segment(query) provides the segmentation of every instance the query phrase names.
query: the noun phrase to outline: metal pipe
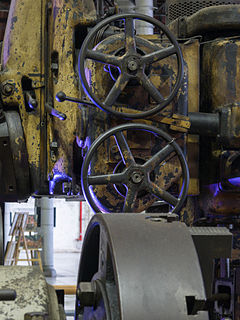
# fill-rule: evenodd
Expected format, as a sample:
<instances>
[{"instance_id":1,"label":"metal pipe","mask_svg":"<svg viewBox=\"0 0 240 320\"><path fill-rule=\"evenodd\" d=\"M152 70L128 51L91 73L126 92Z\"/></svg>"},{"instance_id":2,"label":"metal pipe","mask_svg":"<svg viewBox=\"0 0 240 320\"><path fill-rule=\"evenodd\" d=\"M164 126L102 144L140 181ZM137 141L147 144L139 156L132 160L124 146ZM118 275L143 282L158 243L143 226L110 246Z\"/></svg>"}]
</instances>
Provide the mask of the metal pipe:
<instances>
[{"instance_id":1,"label":"metal pipe","mask_svg":"<svg viewBox=\"0 0 240 320\"><path fill-rule=\"evenodd\" d=\"M54 289L57 290L64 290L64 295L75 295L76 293L76 285L65 285L59 284L61 285L53 285Z\"/></svg>"},{"instance_id":2,"label":"metal pipe","mask_svg":"<svg viewBox=\"0 0 240 320\"><path fill-rule=\"evenodd\" d=\"M53 235L54 221L54 217L53 198L44 197L35 199L35 208L37 209L37 213L40 214L41 220L40 218L41 224L39 231L43 239L42 262L43 267L44 275L50 277L56 277L56 272L54 268L54 264L53 243Z\"/></svg>"},{"instance_id":3,"label":"metal pipe","mask_svg":"<svg viewBox=\"0 0 240 320\"><path fill-rule=\"evenodd\" d=\"M117 0L118 12L121 13L134 13L135 11L135 0Z\"/></svg>"},{"instance_id":4,"label":"metal pipe","mask_svg":"<svg viewBox=\"0 0 240 320\"><path fill-rule=\"evenodd\" d=\"M190 120L191 126L189 132L189 133L193 134L197 134L205 136L216 136L220 131L220 117L218 113L217 114L207 113L199 113L201 112L191 113L191 111L188 115Z\"/></svg>"},{"instance_id":5,"label":"metal pipe","mask_svg":"<svg viewBox=\"0 0 240 320\"><path fill-rule=\"evenodd\" d=\"M153 17L153 8L154 10L153 4L153 0L136 0L136 4L135 11L137 13L143 14L148 16ZM137 34L146 35L152 35L153 33L153 25L148 23L144 21L136 20L135 24L136 28L136 32Z\"/></svg>"}]
</instances>

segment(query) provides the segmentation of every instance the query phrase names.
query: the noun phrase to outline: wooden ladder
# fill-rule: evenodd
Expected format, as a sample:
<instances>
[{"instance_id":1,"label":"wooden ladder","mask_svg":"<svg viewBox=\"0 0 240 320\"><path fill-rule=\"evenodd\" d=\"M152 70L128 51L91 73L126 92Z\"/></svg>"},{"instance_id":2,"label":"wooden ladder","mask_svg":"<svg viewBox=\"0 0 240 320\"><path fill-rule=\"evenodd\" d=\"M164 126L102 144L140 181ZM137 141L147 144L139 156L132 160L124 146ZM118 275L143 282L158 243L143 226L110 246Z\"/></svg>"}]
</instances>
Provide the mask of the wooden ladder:
<instances>
[{"instance_id":1,"label":"wooden ladder","mask_svg":"<svg viewBox=\"0 0 240 320\"><path fill-rule=\"evenodd\" d=\"M40 250L42 249L39 247L31 247L27 245L27 241L25 235L26 230L25 230L28 218L28 213L24 213L16 212L14 216L13 222L9 234L10 237L11 235L11 239L8 244L5 256L4 265L17 265L19 261L24 261L28 262L28 265L33 265L33 262L38 262L40 268L43 272ZM24 251L27 258L20 258L20 253Z\"/></svg>"}]
</instances>

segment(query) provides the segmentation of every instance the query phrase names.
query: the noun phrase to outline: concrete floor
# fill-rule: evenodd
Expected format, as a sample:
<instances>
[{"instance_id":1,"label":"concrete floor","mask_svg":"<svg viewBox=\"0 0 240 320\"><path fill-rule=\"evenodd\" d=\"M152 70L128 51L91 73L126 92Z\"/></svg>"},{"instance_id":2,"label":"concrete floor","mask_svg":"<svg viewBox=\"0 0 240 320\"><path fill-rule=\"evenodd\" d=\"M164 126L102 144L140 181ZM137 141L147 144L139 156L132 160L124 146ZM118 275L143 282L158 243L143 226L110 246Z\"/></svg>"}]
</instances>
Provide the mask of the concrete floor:
<instances>
[{"instance_id":1,"label":"concrete floor","mask_svg":"<svg viewBox=\"0 0 240 320\"><path fill-rule=\"evenodd\" d=\"M77 283L78 267L79 266L80 254L79 252L75 253L71 252L65 252L61 253L54 253L54 267L58 276L55 278L46 278L48 283L54 285L76 285ZM67 315L67 318L68 320L72 320L75 318L72 316L68 315L69 314L73 313L75 306L75 295L66 295L65 298L65 304L64 308Z\"/></svg>"}]
</instances>

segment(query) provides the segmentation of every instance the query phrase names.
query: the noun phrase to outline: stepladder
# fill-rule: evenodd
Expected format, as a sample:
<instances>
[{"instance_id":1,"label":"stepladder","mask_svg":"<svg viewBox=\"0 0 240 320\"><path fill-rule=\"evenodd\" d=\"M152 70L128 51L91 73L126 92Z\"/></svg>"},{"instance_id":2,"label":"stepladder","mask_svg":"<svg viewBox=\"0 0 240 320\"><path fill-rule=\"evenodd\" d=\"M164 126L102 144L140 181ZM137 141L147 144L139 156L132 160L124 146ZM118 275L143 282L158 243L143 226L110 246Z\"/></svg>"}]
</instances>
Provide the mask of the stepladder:
<instances>
[{"instance_id":1,"label":"stepladder","mask_svg":"<svg viewBox=\"0 0 240 320\"><path fill-rule=\"evenodd\" d=\"M35 221L32 215L25 212L15 212L11 228L9 232L10 240L7 246L4 263L6 265L16 265L20 262L27 262L28 265L38 264L41 270L42 270L41 252L42 248L42 240L40 236L36 232L34 223Z\"/></svg>"}]
</instances>

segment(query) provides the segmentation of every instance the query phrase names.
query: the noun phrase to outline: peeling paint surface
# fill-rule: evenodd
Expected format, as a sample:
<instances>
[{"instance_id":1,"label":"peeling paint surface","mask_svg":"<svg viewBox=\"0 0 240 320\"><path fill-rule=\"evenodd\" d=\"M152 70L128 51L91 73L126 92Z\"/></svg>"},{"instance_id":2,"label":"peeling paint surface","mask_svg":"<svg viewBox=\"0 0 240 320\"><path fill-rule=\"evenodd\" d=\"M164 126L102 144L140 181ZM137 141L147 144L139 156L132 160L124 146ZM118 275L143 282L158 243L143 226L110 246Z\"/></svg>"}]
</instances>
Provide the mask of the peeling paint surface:
<instances>
[{"instance_id":1,"label":"peeling paint surface","mask_svg":"<svg viewBox=\"0 0 240 320\"><path fill-rule=\"evenodd\" d=\"M15 289L17 296L15 301L0 301L0 319L17 320L24 319L24 314L31 312L39 312L48 313L48 286L45 279L44 275L40 272L39 267L6 266L0 266L0 288L5 289Z\"/></svg>"}]
</instances>

